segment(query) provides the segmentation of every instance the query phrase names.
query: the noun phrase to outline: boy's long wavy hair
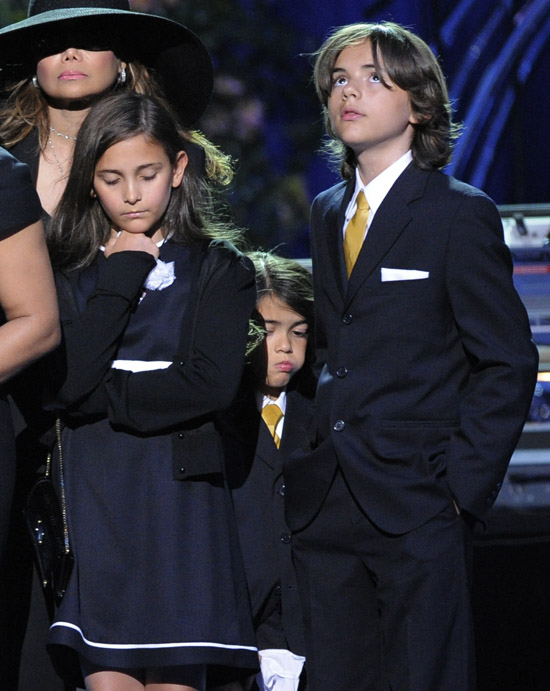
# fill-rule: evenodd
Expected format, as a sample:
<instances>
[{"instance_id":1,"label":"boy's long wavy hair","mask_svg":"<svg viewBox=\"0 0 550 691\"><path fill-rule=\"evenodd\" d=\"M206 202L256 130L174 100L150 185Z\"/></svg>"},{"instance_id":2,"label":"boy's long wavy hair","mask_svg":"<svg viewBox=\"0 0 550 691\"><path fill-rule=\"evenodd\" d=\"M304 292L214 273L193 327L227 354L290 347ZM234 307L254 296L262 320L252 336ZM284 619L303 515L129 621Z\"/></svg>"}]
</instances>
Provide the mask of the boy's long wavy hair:
<instances>
[{"instance_id":1,"label":"boy's long wavy hair","mask_svg":"<svg viewBox=\"0 0 550 691\"><path fill-rule=\"evenodd\" d=\"M93 106L80 128L74 151L74 157L64 194L48 227L48 242L53 263L56 268L71 270L89 265L109 238L111 225L97 198L91 196L96 165L105 152L116 143L142 134L147 140L161 145L173 166L179 150L208 146L215 149L204 137L197 139L196 133L183 130L172 115L157 99L137 93L119 93L105 97ZM184 244L206 239L223 238L241 245L241 235L234 228L215 221L212 201L215 184L221 182L218 173L209 168L207 154L205 167L188 165L179 187L173 189L162 223L164 234Z\"/></svg>"},{"instance_id":2,"label":"boy's long wavy hair","mask_svg":"<svg viewBox=\"0 0 550 691\"><path fill-rule=\"evenodd\" d=\"M452 123L451 108L445 78L433 52L423 40L408 30L392 22L376 23L359 23L337 28L328 37L315 55L313 78L317 94L322 104L326 130L330 138L324 147L324 151L339 169L343 179L350 179L355 175L356 159L353 150L338 139L332 129L327 106L332 87L333 69L338 56L345 48L369 41L372 47L374 63L379 77L386 88L392 88L384 79L385 74L393 84L408 92L412 109L418 120L418 124L413 124L414 132L411 149L414 161L422 169L440 169L450 161L454 141L459 133L460 127Z\"/></svg>"}]
</instances>

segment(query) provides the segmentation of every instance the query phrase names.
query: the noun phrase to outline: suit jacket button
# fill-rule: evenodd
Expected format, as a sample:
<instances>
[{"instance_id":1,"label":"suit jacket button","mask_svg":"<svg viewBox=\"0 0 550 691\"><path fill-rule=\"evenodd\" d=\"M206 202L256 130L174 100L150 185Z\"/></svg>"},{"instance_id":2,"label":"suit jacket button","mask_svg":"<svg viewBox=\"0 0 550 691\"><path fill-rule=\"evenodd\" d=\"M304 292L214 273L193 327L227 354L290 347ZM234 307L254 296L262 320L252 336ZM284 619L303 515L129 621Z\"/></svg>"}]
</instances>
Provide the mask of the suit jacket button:
<instances>
[{"instance_id":1,"label":"suit jacket button","mask_svg":"<svg viewBox=\"0 0 550 691\"><path fill-rule=\"evenodd\" d=\"M291 535L288 533L282 533L280 537L281 542L282 542L285 544L289 544L291 541Z\"/></svg>"},{"instance_id":2,"label":"suit jacket button","mask_svg":"<svg viewBox=\"0 0 550 691\"><path fill-rule=\"evenodd\" d=\"M340 378L342 378L346 377L348 371L346 367L339 367L336 371L336 375Z\"/></svg>"},{"instance_id":3,"label":"suit jacket button","mask_svg":"<svg viewBox=\"0 0 550 691\"><path fill-rule=\"evenodd\" d=\"M333 427L334 430L338 432L343 431L345 427L345 422L342 420L337 420Z\"/></svg>"},{"instance_id":4,"label":"suit jacket button","mask_svg":"<svg viewBox=\"0 0 550 691\"><path fill-rule=\"evenodd\" d=\"M179 470L180 473L184 474L186 472L186 468L184 467L180 467Z\"/></svg>"},{"instance_id":5,"label":"suit jacket button","mask_svg":"<svg viewBox=\"0 0 550 691\"><path fill-rule=\"evenodd\" d=\"M178 439L182 439L184 438L184 434L181 432L177 434L178 438Z\"/></svg>"},{"instance_id":6,"label":"suit jacket button","mask_svg":"<svg viewBox=\"0 0 550 691\"><path fill-rule=\"evenodd\" d=\"M277 490L280 495L283 496L285 495L286 486L283 484Z\"/></svg>"},{"instance_id":7,"label":"suit jacket button","mask_svg":"<svg viewBox=\"0 0 550 691\"><path fill-rule=\"evenodd\" d=\"M352 323L353 319L353 317L351 313L348 313L343 316L342 320L345 325L348 325Z\"/></svg>"}]
</instances>

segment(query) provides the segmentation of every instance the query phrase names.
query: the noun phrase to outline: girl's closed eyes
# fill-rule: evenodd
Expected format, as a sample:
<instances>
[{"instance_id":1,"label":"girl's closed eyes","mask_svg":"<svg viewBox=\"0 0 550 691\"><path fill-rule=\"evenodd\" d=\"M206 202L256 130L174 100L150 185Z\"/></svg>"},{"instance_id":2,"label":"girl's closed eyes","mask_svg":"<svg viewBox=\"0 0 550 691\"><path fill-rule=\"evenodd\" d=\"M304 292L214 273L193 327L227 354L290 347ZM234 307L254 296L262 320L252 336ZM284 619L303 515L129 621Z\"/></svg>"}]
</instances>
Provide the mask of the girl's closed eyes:
<instances>
[{"instance_id":1,"label":"girl's closed eyes","mask_svg":"<svg viewBox=\"0 0 550 691\"><path fill-rule=\"evenodd\" d=\"M121 140L108 148L99 160L95 168L93 190L111 223L111 240L120 230L132 233L149 233L153 230L152 240L158 243L164 236L162 220L170 200L172 189L180 185L187 162L187 155L182 150L178 153L173 165L162 145L141 133L130 138Z\"/></svg>"}]
</instances>

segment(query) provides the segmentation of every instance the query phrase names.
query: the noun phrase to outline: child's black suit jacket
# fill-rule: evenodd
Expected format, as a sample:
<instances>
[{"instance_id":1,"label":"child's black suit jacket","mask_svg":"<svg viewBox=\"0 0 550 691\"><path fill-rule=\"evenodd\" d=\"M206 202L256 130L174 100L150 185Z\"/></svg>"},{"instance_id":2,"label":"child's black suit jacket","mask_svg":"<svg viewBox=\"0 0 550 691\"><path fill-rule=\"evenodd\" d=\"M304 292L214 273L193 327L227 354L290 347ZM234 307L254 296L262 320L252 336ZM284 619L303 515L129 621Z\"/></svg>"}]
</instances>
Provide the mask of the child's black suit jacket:
<instances>
[{"instance_id":1,"label":"child's black suit jacket","mask_svg":"<svg viewBox=\"0 0 550 691\"><path fill-rule=\"evenodd\" d=\"M289 649L296 654L303 654L303 632L301 610L291 555L291 534L284 518L284 497L286 489L283 474L283 460L294 450L307 447L309 442L308 425L312 415L312 400L294 390L288 392L284 426L280 448L276 446L258 411L254 393L251 389L240 397L231 414L232 421L230 435L233 439L228 462L228 475L233 494L238 529L243 553L255 624L257 629L279 595L282 608L282 634ZM266 646L262 640L257 640L260 647L278 647L272 645Z\"/></svg>"},{"instance_id":2,"label":"child's black suit jacket","mask_svg":"<svg viewBox=\"0 0 550 691\"><path fill-rule=\"evenodd\" d=\"M361 507L379 528L393 534L409 532L440 512L454 498L459 506L481 521L495 500L528 411L536 379L538 356L531 339L527 314L512 282L512 264L496 206L484 193L437 171L423 171L412 162L396 181L376 213L349 281L346 277L342 246L344 215L356 182L341 183L319 195L313 205L311 222L317 361L325 362L317 392L317 438L314 451L297 456L285 466L287 493L287 520L293 532L302 528L316 515L339 464Z\"/></svg>"}]
</instances>

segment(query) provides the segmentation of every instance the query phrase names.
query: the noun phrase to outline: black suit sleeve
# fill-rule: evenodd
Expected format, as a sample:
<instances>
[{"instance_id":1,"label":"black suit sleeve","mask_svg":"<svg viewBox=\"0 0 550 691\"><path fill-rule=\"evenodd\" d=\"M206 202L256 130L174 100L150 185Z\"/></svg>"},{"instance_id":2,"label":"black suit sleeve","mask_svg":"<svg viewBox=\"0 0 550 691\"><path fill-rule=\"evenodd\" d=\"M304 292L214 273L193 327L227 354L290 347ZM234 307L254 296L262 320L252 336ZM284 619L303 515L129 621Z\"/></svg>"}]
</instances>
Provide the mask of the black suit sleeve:
<instances>
[{"instance_id":1,"label":"black suit sleeve","mask_svg":"<svg viewBox=\"0 0 550 691\"><path fill-rule=\"evenodd\" d=\"M455 321L471 369L461 401L460 427L450 440L447 458L447 477L450 488L462 507L477 516L482 516L496 495L509 460L519 437L532 397L536 379L538 356L536 348L531 339L527 315L511 279L512 265L509 251L503 241L500 216L492 201L483 195L464 197L455 217L455 232L450 234L447 261L447 288Z\"/></svg>"},{"instance_id":2,"label":"black suit sleeve","mask_svg":"<svg viewBox=\"0 0 550 691\"><path fill-rule=\"evenodd\" d=\"M229 406L237 392L244 364L249 319L255 302L254 270L250 261L239 255L220 248L212 251L217 252L220 260L215 271L211 273L199 297L194 336L190 353L180 353L171 366L163 370L134 373L117 370L112 372L105 385L109 400L109 418L113 424L142 432L154 432L178 425Z\"/></svg>"},{"instance_id":3,"label":"black suit sleeve","mask_svg":"<svg viewBox=\"0 0 550 691\"><path fill-rule=\"evenodd\" d=\"M324 226L329 222L324 217L323 205L317 198L312 205L310 222L311 232L311 241L312 275L315 296L321 295L322 291L322 283L325 278L319 270L315 270L320 264L318 257L319 247L321 241L319 236L324 227L324 232L337 232L337 227L331 225L328 230ZM327 360L328 354L327 325L325 322L325 311L315 309L315 362L314 367L316 376L319 376L322 369ZM332 287L336 291L337 287Z\"/></svg>"}]
</instances>

